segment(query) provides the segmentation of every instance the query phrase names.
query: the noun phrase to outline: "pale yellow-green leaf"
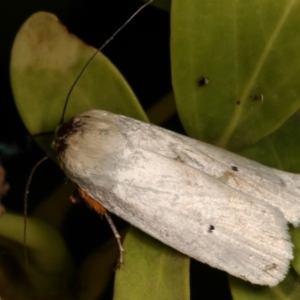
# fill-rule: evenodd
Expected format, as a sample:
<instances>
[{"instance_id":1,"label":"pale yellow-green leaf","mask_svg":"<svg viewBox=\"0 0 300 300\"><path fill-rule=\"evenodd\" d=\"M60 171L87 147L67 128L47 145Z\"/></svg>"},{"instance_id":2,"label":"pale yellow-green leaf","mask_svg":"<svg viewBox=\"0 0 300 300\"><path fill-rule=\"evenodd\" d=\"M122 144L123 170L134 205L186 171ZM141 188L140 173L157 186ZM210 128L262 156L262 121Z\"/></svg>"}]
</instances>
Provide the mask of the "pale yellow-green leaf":
<instances>
[{"instance_id":1,"label":"pale yellow-green leaf","mask_svg":"<svg viewBox=\"0 0 300 300\"><path fill-rule=\"evenodd\" d=\"M114 300L177 300L186 300L190 299L189 288L189 258L172 249L162 244L158 241L144 234L136 228L131 227L128 233L124 244L125 250L124 265L121 266L121 270L116 272L114 295Z\"/></svg>"},{"instance_id":2,"label":"pale yellow-green leaf","mask_svg":"<svg viewBox=\"0 0 300 300\"><path fill-rule=\"evenodd\" d=\"M283 0L225 1L217 2L206 0L173 0L172 4L171 17L171 30L172 79L177 106L181 120L188 134L193 137L234 151L265 164L288 171L299 172L300 168L299 154L300 148L299 129L300 87L299 83L300 73L300 57L299 53L300 37L300 2L295 0ZM299 279L295 272L290 272L283 283L274 288L256 288L237 279L231 279L231 287L236 299L289 299L289 290L281 288L288 284L291 291L297 290ZM300 236L296 230L293 234L293 241ZM298 262L298 254L296 250L293 265ZM255 289L255 298L252 297L252 289Z\"/></svg>"},{"instance_id":3,"label":"pale yellow-green leaf","mask_svg":"<svg viewBox=\"0 0 300 300\"><path fill-rule=\"evenodd\" d=\"M81 41L73 35L69 34L65 27L60 23L56 16L49 13L40 12L33 15L23 24L15 39L11 55L11 63L10 67L11 83L16 104L23 121L32 135L43 132L54 131L58 124L62 114L62 110L69 90L75 79L95 50ZM148 120L132 91L120 73L104 55L99 53L83 74L70 97L70 101L66 113L65 120L81 112L91 109L102 109L124 114L142 120ZM51 138L43 142L44 148L49 149Z\"/></svg>"}]
</instances>

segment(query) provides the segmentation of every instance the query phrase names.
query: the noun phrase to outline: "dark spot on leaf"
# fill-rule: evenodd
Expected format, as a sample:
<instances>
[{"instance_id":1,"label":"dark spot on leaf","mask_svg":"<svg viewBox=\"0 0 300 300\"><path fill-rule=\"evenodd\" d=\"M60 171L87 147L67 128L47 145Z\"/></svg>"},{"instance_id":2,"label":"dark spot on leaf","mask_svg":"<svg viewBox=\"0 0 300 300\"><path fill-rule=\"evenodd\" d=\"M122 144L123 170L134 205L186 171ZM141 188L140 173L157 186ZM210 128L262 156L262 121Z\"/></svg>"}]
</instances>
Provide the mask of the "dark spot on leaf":
<instances>
[{"instance_id":1,"label":"dark spot on leaf","mask_svg":"<svg viewBox=\"0 0 300 300\"><path fill-rule=\"evenodd\" d=\"M259 94L261 95L250 95L250 98L255 101L261 101L261 103L264 99L264 98L263 94Z\"/></svg>"},{"instance_id":2,"label":"dark spot on leaf","mask_svg":"<svg viewBox=\"0 0 300 300\"><path fill-rule=\"evenodd\" d=\"M198 86L202 87L203 86L207 86L209 84L209 80L205 77L201 78L198 82Z\"/></svg>"},{"instance_id":3,"label":"dark spot on leaf","mask_svg":"<svg viewBox=\"0 0 300 300\"><path fill-rule=\"evenodd\" d=\"M239 101L237 101L236 104L238 105L242 102Z\"/></svg>"}]
</instances>

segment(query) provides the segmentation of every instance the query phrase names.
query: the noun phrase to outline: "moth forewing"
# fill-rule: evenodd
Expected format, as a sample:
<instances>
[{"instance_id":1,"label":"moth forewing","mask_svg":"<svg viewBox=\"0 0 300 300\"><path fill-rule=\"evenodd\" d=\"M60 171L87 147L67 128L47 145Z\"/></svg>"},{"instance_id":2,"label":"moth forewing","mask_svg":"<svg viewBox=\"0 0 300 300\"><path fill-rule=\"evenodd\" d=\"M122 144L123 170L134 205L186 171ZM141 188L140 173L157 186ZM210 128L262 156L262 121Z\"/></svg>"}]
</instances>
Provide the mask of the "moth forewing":
<instances>
[{"instance_id":1,"label":"moth forewing","mask_svg":"<svg viewBox=\"0 0 300 300\"><path fill-rule=\"evenodd\" d=\"M291 244L287 230L286 204L277 203L273 206L270 200L264 198L267 193L260 184L259 199L253 190L258 181L266 182L270 186L276 186L280 178L289 179L290 183L296 184L297 179L296 175L281 172L261 165L226 151L171 132L164 129L122 116L103 111L94 110L84 113L73 118L58 129L52 145L57 154L60 165L70 179L111 212L119 216L140 229L166 244L198 260L225 271L233 275L257 284L273 286L279 283L287 273L289 262L293 257ZM299 204L288 184L283 195L298 208ZM246 177L249 185L242 186ZM235 180L236 184L232 183L231 177Z\"/></svg>"},{"instance_id":2,"label":"moth forewing","mask_svg":"<svg viewBox=\"0 0 300 300\"><path fill-rule=\"evenodd\" d=\"M115 116L116 122L121 123L124 128L123 132L132 143L137 147L142 147L173 159L176 159L190 166L206 173L232 187L262 200L282 211L286 220L294 225L298 226L300 219L300 175L282 171L262 165L256 162L220 148L194 139L189 138L150 124L142 123L138 121L121 116ZM139 130L134 129L140 127Z\"/></svg>"}]
</instances>

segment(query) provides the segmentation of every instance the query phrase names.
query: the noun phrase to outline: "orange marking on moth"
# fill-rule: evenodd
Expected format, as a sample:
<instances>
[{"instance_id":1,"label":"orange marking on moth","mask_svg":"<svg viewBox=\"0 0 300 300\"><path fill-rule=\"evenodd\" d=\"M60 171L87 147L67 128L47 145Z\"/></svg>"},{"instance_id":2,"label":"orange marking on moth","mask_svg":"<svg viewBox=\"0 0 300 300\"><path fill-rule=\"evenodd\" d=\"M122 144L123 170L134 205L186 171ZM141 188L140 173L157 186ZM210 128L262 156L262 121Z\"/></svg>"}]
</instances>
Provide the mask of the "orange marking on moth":
<instances>
[{"instance_id":1,"label":"orange marking on moth","mask_svg":"<svg viewBox=\"0 0 300 300\"><path fill-rule=\"evenodd\" d=\"M107 212L105 208L98 202L86 193L83 189L79 188L78 187L78 192L81 198L85 200L88 206L96 211L98 214L103 215ZM71 200L72 202L72 197Z\"/></svg>"}]
</instances>

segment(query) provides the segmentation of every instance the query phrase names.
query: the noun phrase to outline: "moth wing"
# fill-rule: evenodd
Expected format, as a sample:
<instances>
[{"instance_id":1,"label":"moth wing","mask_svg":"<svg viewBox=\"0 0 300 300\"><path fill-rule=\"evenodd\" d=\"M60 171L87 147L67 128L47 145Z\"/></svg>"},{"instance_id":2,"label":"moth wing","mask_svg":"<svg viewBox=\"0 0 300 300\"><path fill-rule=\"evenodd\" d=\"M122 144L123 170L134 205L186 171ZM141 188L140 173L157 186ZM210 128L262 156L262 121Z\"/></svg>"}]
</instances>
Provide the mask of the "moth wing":
<instances>
[{"instance_id":1,"label":"moth wing","mask_svg":"<svg viewBox=\"0 0 300 300\"><path fill-rule=\"evenodd\" d=\"M66 174L92 197L100 202L110 211L164 243L198 260L225 271L233 275L257 284L274 286L284 278L292 258L292 246L289 240L286 221L282 213L270 204L255 197L251 196L252 190L244 192L213 176L207 172L207 162L204 162L204 171L201 165L201 157L207 159L211 158L208 153L198 156L193 166L193 156L186 150L177 154L173 149L179 150L180 145L184 148L196 155L198 142L167 131L162 131L153 126L128 118L101 111L89 111L71 120L78 128L63 140L64 151L57 153L60 163ZM212 159L213 173L223 168ZM54 148L60 145L55 139ZM221 155L228 153L221 150Z\"/></svg>"},{"instance_id":2,"label":"moth wing","mask_svg":"<svg viewBox=\"0 0 300 300\"><path fill-rule=\"evenodd\" d=\"M99 190L85 188L109 210L155 238L189 256L241 278L257 284L273 286L277 284L284 278L289 266L289 261L293 256L285 219L280 211L258 199L241 192L198 170L177 161L143 149L127 149L115 170L108 175L93 176L94 186L106 186L105 190Z\"/></svg>"},{"instance_id":3,"label":"moth wing","mask_svg":"<svg viewBox=\"0 0 300 300\"><path fill-rule=\"evenodd\" d=\"M171 158L179 160L183 163L208 174L230 186L262 200L279 209L284 215L286 220L296 226L300 224L300 175L286 172L271 168L215 146L181 135L175 133L153 125L145 123L122 116L114 115L115 121L118 125L120 129L135 146L152 151Z\"/></svg>"}]
</instances>

